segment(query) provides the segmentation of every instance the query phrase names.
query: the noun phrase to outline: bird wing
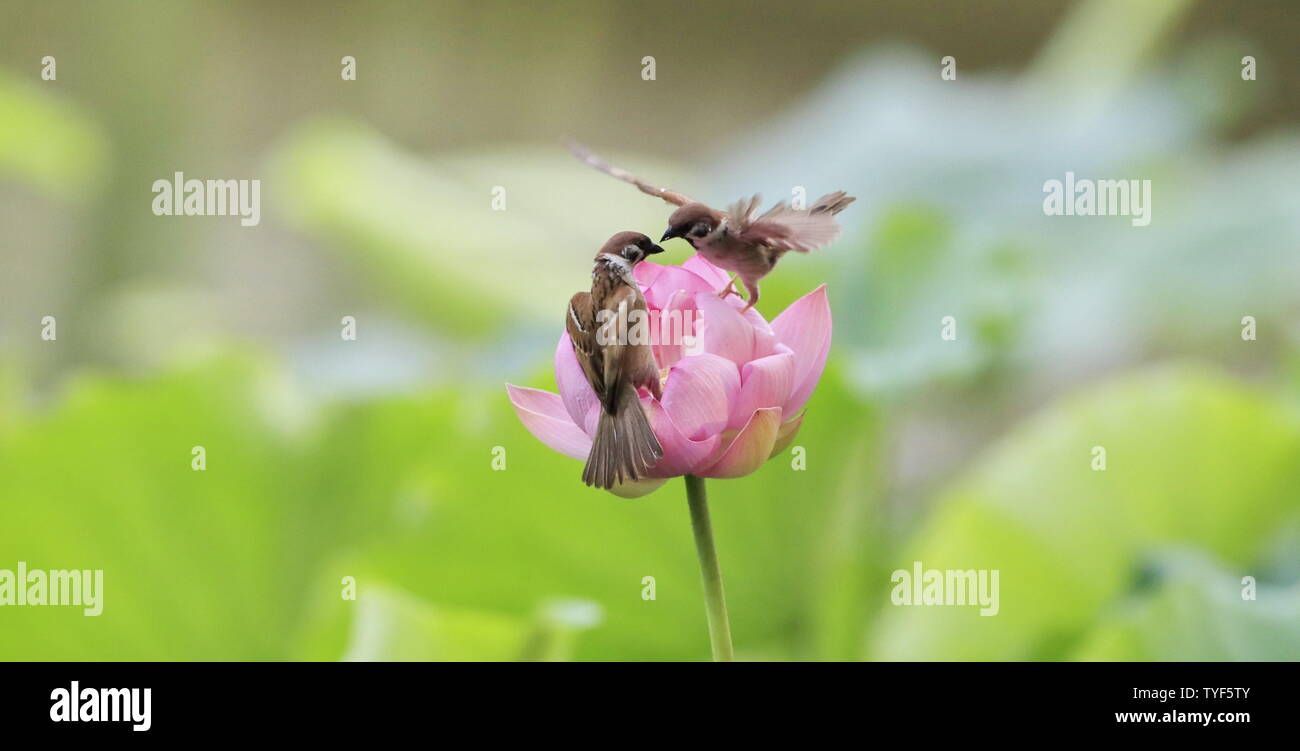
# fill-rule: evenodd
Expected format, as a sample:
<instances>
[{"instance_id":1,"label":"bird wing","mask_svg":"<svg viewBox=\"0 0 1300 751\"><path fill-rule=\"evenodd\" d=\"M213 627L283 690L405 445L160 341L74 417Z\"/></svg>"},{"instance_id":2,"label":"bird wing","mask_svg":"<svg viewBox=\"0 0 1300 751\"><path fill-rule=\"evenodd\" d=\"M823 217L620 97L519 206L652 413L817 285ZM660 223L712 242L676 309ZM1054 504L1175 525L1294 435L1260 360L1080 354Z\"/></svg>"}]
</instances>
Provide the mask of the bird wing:
<instances>
[{"instance_id":1,"label":"bird wing","mask_svg":"<svg viewBox=\"0 0 1300 751\"><path fill-rule=\"evenodd\" d=\"M837 191L820 197L809 209L810 213L828 213L833 215L839 213L856 200L856 198L848 195L845 191Z\"/></svg>"},{"instance_id":2,"label":"bird wing","mask_svg":"<svg viewBox=\"0 0 1300 751\"><path fill-rule=\"evenodd\" d=\"M737 203L733 209L744 208L742 215L729 212L737 236L746 243L759 244L782 249L806 252L828 245L838 237L841 229L833 216L854 200L841 194L832 194L818 200L810 210L797 210L785 203L779 203L759 216L754 216L758 197Z\"/></svg>"},{"instance_id":3,"label":"bird wing","mask_svg":"<svg viewBox=\"0 0 1300 751\"><path fill-rule=\"evenodd\" d=\"M565 322L567 331L571 340L575 355L589 383L599 398L603 401L605 396L604 367L602 363L602 351L597 345L597 339L594 307L591 292L577 292L570 300Z\"/></svg>"},{"instance_id":4,"label":"bird wing","mask_svg":"<svg viewBox=\"0 0 1300 751\"><path fill-rule=\"evenodd\" d=\"M604 173L634 185L644 193L660 198L668 203L680 206L694 202L689 196L666 188L655 186L628 172L607 162L581 144L571 141L568 146L573 155L588 165Z\"/></svg>"},{"instance_id":5,"label":"bird wing","mask_svg":"<svg viewBox=\"0 0 1300 751\"><path fill-rule=\"evenodd\" d=\"M633 387L628 382L630 378L628 356L636 345L624 342L614 336L614 341L604 344L601 363L603 370L603 382L606 388L604 396L607 411L612 414L616 411L619 400L619 391L623 388ZM625 324L632 311L638 307L639 297L636 289L626 284L616 284L600 301L601 308L610 311L615 321L620 320ZM615 329L614 334L625 333Z\"/></svg>"},{"instance_id":6,"label":"bird wing","mask_svg":"<svg viewBox=\"0 0 1300 751\"><path fill-rule=\"evenodd\" d=\"M747 227L753 220L753 216L759 205L761 197L758 193L749 198L742 198L727 208L726 212L727 222L733 229Z\"/></svg>"}]
</instances>

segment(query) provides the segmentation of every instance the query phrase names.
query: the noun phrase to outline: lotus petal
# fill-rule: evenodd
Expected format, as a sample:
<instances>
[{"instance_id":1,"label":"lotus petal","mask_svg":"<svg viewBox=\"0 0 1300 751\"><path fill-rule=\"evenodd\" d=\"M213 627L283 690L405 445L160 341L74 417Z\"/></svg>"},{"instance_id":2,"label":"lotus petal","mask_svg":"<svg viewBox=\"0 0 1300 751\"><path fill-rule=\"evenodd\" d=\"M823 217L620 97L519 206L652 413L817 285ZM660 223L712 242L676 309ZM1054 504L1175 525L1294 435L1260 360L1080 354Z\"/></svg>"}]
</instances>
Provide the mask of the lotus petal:
<instances>
[{"instance_id":1,"label":"lotus petal","mask_svg":"<svg viewBox=\"0 0 1300 751\"><path fill-rule=\"evenodd\" d=\"M573 350L571 339L566 331L561 337L556 350L554 361L554 367L558 390L567 411L572 421L583 429L589 436L594 435L595 423L592 417L594 408L598 408L599 400L588 382Z\"/></svg>"},{"instance_id":2,"label":"lotus petal","mask_svg":"<svg viewBox=\"0 0 1300 751\"><path fill-rule=\"evenodd\" d=\"M720 435L716 433L707 436L700 440L692 440L682 433L667 410L663 406L651 399L645 399L642 403L646 406L652 427L664 451L664 455L650 471L649 476L659 478L666 478L679 476L690 473L698 466L708 460L716 453L721 441Z\"/></svg>"},{"instance_id":3,"label":"lotus petal","mask_svg":"<svg viewBox=\"0 0 1300 751\"><path fill-rule=\"evenodd\" d=\"M651 284L645 286L644 295L650 307L664 307L673 294L680 290L684 290L690 293L702 293L714 291L714 287L710 283L693 272L681 266L663 266Z\"/></svg>"},{"instance_id":4,"label":"lotus petal","mask_svg":"<svg viewBox=\"0 0 1300 751\"><path fill-rule=\"evenodd\" d=\"M613 494L622 498L633 499L645 496L657 489L667 482L667 478L644 478L633 482L626 482L618 484L608 490Z\"/></svg>"},{"instance_id":5,"label":"lotus petal","mask_svg":"<svg viewBox=\"0 0 1300 751\"><path fill-rule=\"evenodd\" d=\"M717 460L705 469L692 473L702 477L725 479L745 476L757 470L770 457L780 426L781 407L756 410L751 418Z\"/></svg>"},{"instance_id":6,"label":"lotus petal","mask_svg":"<svg viewBox=\"0 0 1300 751\"><path fill-rule=\"evenodd\" d=\"M691 255L681 266L691 271L704 280L714 290L720 292L729 282L730 276L726 271L714 265L697 253Z\"/></svg>"},{"instance_id":7,"label":"lotus petal","mask_svg":"<svg viewBox=\"0 0 1300 751\"><path fill-rule=\"evenodd\" d=\"M734 401L727 425L731 428L741 428L758 409L783 406L789 398L793 387L795 370L795 356L789 349L782 347L785 351L747 363L741 367L741 385L738 396Z\"/></svg>"},{"instance_id":8,"label":"lotus petal","mask_svg":"<svg viewBox=\"0 0 1300 751\"><path fill-rule=\"evenodd\" d=\"M754 329L737 310L710 292L695 294L695 301L701 317L698 325L702 331L703 349L707 352L725 357L738 365L742 365L752 359L754 348Z\"/></svg>"},{"instance_id":9,"label":"lotus petal","mask_svg":"<svg viewBox=\"0 0 1300 751\"><path fill-rule=\"evenodd\" d=\"M593 440L571 420L559 395L550 392L507 384L508 395L520 420L533 435L553 450L576 459L586 460Z\"/></svg>"},{"instance_id":10,"label":"lotus petal","mask_svg":"<svg viewBox=\"0 0 1300 751\"><path fill-rule=\"evenodd\" d=\"M736 364L724 358L707 353L683 358L671 370L663 395L662 404L682 434L693 440L700 440L710 434L719 433L726 427L733 403L741 389L741 379Z\"/></svg>"},{"instance_id":11,"label":"lotus petal","mask_svg":"<svg viewBox=\"0 0 1300 751\"><path fill-rule=\"evenodd\" d=\"M798 416L782 424L772 450L771 458L785 451L793 442L801 426L805 412L801 412Z\"/></svg>"},{"instance_id":12,"label":"lotus petal","mask_svg":"<svg viewBox=\"0 0 1300 751\"><path fill-rule=\"evenodd\" d=\"M794 302L771 323L778 340L792 349L796 357L795 381L791 396L784 408L787 414L792 414L802 409L822 375L831 343L832 321L825 285L821 285L814 291Z\"/></svg>"},{"instance_id":13,"label":"lotus petal","mask_svg":"<svg viewBox=\"0 0 1300 751\"><path fill-rule=\"evenodd\" d=\"M694 293L683 290L671 294L663 310L651 310L655 320L656 341L654 345L656 360L661 368L671 367L684 356L702 351L696 332L699 316L694 300Z\"/></svg>"}]
</instances>

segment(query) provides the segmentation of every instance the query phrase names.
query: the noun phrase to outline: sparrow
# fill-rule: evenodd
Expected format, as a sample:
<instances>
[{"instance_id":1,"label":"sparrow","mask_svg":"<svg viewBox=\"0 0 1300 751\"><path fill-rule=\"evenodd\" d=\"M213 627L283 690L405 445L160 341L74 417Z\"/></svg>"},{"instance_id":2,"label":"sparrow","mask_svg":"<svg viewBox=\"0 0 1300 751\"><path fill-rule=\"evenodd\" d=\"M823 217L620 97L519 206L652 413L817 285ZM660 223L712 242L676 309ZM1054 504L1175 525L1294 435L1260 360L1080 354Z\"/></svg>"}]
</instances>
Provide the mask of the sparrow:
<instances>
[{"instance_id":1,"label":"sparrow","mask_svg":"<svg viewBox=\"0 0 1300 751\"><path fill-rule=\"evenodd\" d=\"M730 282L719 294L722 298L734 293L737 277L746 289L748 302L742 313L753 307L759 299L758 281L771 272L782 256L789 251L807 252L827 245L838 237L840 228L834 217L856 199L840 190L821 197L807 210L798 210L783 202L758 215L760 196L740 200L724 211L716 210L681 193L653 185L626 171L610 164L579 144L570 142L569 147L576 157L593 168L634 185L643 192L677 206L668 219L668 227L659 242L674 238L684 238L697 252L714 265L734 273Z\"/></svg>"},{"instance_id":2,"label":"sparrow","mask_svg":"<svg viewBox=\"0 0 1300 751\"><path fill-rule=\"evenodd\" d=\"M647 304L632 274L633 267L647 256L664 250L643 233L621 231L610 238L595 257L590 292L577 292L569 302L565 324L578 361L602 408L582 479L588 485L608 489L621 482L639 480L663 455L663 450L640 403L639 388L645 388L657 399L662 397L658 367L650 343L628 340L627 323L635 310L648 317Z\"/></svg>"}]
</instances>

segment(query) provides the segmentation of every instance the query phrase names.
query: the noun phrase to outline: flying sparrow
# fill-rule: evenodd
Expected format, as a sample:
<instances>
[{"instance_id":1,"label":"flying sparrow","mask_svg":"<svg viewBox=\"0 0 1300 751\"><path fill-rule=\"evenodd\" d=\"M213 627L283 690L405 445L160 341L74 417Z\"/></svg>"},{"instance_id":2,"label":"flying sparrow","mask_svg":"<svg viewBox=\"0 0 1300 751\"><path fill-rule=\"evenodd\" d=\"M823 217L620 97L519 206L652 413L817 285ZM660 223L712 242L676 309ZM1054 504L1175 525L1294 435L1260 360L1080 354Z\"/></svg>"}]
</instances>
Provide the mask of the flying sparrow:
<instances>
[{"instance_id":1,"label":"flying sparrow","mask_svg":"<svg viewBox=\"0 0 1300 751\"><path fill-rule=\"evenodd\" d=\"M655 398L661 398L659 372L650 343L638 341L635 327L629 341L627 322L638 315L648 317L647 305L631 271L645 256L663 251L647 236L634 232L620 232L609 239L595 258L590 292L577 292L570 300L565 325L581 368L599 400L602 409L582 478L586 484L608 489L621 482L639 480L664 454L640 402L638 387L646 387Z\"/></svg>"},{"instance_id":2,"label":"flying sparrow","mask_svg":"<svg viewBox=\"0 0 1300 751\"><path fill-rule=\"evenodd\" d=\"M620 168L613 166L579 144L570 143L570 148L576 157L598 170L634 185L643 192L677 206L668 219L668 228L659 242L676 237L683 238L701 255L715 266L734 272L731 282L719 294L723 297L735 293L734 287L737 276L747 291L748 303L743 312L754 306L759 298L758 281L771 272L778 261L787 251L807 252L827 245L839 236L840 227L833 217L856 199L841 190L821 197L808 210L798 210L783 202L760 214L756 214L761 199L758 195L738 201L725 211L716 210L681 193L655 186Z\"/></svg>"}]
</instances>

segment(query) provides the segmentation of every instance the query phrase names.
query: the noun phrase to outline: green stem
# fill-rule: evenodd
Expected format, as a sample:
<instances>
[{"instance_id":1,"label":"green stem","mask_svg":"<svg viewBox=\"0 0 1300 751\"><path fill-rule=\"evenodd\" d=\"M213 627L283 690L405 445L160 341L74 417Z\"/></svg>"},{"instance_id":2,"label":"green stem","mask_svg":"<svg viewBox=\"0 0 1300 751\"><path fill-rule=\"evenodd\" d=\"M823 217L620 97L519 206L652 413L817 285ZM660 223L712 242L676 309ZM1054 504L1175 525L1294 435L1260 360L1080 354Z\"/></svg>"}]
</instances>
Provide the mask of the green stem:
<instances>
[{"instance_id":1,"label":"green stem","mask_svg":"<svg viewBox=\"0 0 1300 751\"><path fill-rule=\"evenodd\" d=\"M713 657L715 661L734 661L734 656L721 573L714 542L704 482L702 478L686 474L685 481L689 508L698 558L700 564Z\"/></svg>"}]
</instances>

